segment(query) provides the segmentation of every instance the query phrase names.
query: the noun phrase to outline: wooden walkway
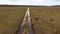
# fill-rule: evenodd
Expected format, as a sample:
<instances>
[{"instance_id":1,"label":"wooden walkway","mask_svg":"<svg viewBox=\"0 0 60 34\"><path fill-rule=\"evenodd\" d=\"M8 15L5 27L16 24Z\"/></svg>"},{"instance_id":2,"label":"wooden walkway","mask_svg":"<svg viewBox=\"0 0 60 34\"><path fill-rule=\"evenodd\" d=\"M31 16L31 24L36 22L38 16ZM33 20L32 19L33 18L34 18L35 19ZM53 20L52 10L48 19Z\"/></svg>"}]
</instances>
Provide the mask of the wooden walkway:
<instances>
[{"instance_id":1,"label":"wooden walkway","mask_svg":"<svg viewBox=\"0 0 60 34\"><path fill-rule=\"evenodd\" d=\"M29 9L28 7L27 10L22 23L21 25L21 29L20 27L18 34L33 34L32 24L31 21Z\"/></svg>"}]
</instances>

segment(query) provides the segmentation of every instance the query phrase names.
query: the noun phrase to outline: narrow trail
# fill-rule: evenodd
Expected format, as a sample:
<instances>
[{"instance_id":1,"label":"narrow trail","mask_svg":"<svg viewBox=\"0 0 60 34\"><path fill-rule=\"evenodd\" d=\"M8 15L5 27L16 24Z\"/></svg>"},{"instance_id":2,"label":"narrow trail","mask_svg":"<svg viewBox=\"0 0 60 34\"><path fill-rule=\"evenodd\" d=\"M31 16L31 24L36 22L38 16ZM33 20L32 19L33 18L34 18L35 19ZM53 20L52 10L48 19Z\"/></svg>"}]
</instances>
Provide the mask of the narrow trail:
<instances>
[{"instance_id":1,"label":"narrow trail","mask_svg":"<svg viewBox=\"0 0 60 34\"><path fill-rule=\"evenodd\" d=\"M24 30L24 28L27 29L28 31L27 31L28 33L27 34L33 34L32 23L31 24L30 11L28 7L25 16L24 15L23 21L20 28L18 34L26 34L26 33L23 33ZM28 24L26 24L26 19L28 21ZM27 28L25 28L25 25ZM28 17L26 18L26 17ZM28 20L27 19L28 19ZM26 25L27 25L27 26Z\"/></svg>"}]
</instances>

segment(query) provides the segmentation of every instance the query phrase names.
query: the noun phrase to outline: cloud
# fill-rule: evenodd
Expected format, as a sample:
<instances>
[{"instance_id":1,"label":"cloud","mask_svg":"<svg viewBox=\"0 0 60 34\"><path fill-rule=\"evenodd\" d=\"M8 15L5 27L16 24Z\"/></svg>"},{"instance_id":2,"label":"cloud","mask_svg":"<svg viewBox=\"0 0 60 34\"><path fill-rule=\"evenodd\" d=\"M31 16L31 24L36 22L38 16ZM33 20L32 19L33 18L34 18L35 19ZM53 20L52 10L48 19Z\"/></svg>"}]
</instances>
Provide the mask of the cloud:
<instances>
[{"instance_id":1,"label":"cloud","mask_svg":"<svg viewBox=\"0 0 60 34\"><path fill-rule=\"evenodd\" d=\"M60 5L60 0L0 0L0 4L5 4L9 5L7 4L16 5L49 5L47 6L52 5Z\"/></svg>"}]
</instances>

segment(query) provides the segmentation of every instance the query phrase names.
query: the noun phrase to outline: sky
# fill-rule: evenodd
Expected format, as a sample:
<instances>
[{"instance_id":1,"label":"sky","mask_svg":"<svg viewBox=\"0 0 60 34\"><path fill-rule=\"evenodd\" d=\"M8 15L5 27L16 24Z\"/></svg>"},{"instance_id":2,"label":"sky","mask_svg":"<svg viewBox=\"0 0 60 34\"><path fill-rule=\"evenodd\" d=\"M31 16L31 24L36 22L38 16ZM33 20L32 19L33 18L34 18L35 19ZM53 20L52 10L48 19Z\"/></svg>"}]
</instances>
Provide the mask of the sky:
<instances>
[{"instance_id":1,"label":"sky","mask_svg":"<svg viewBox=\"0 0 60 34\"><path fill-rule=\"evenodd\" d=\"M0 5L39 5L37 6L44 5L49 6L56 5L60 5L60 0L0 0Z\"/></svg>"}]
</instances>

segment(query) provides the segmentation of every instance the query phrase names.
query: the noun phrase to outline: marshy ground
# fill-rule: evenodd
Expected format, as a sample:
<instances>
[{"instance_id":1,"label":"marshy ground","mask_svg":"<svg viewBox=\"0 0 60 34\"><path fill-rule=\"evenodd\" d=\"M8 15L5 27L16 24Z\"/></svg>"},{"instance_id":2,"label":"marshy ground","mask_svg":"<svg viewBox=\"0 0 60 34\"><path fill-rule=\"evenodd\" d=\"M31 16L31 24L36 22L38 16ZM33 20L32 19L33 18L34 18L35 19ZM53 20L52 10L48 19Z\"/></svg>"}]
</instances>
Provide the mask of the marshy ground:
<instances>
[{"instance_id":1,"label":"marshy ground","mask_svg":"<svg viewBox=\"0 0 60 34\"><path fill-rule=\"evenodd\" d=\"M60 34L60 7L30 7L30 11L32 24L33 26L34 34ZM20 26L22 22L22 20L27 8L25 7L0 7L0 34L17 34L15 33L19 31L17 31Z\"/></svg>"},{"instance_id":2,"label":"marshy ground","mask_svg":"<svg viewBox=\"0 0 60 34\"><path fill-rule=\"evenodd\" d=\"M41 8L35 7L34 8L32 7L31 6L30 10L32 22L34 31L35 34L60 34L60 7L39 7Z\"/></svg>"},{"instance_id":3,"label":"marshy ground","mask_svg":"<svg viewBox=\"0 0 60 34\"><path fill-rule=\"evenodd\" d=\"M22 19L25 13L26 9L27 8L15 7L0 7L0 34L15 34L19 26L21 25Z\"/></svg>"}]
</instances>

